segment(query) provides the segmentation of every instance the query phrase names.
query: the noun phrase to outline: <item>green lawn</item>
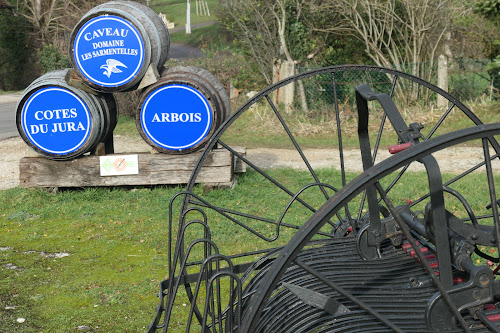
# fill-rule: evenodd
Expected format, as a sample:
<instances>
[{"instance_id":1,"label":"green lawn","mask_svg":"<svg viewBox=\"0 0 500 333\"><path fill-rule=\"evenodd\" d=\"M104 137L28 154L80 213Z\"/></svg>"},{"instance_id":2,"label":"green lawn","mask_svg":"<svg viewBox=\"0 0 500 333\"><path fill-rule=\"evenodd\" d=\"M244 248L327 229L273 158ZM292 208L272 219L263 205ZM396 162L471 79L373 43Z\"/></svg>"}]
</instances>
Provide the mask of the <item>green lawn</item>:
<instances>
[{"instance_id":1,"label":"green lawn","mask_svg":"<svg viewBox=\"0 0 500 333\"><path fill-rule=\"evenodd\" d=\"M94 189L70 190L54 193L41 189L11 189L0 192L0 332L77 332L80 325L90 327L91 331L110 332L144 332L153 317L157 301L158 284L165 277L167 270L167 211L169 200L182 187L158 187L132 190L122 189ZM278 217L289 198L255 172L240 175L235 189L220 189L205 193L200 186L194 190L208 201L226 207L264 216ZM208 215L214 238L223 253L249 251L271 246L218 215L212 212ZM396 205L418 197L426 192L425 175L421 173L411 173L404 177L390 194ZM485 180L478 174L456 184L455 188L466 197L476 211L484 212L488 191L466 191L472 187L485 186ZM284 169L271 171L271 175L294 191L312 180L308 172ZM312 213L295 205L287 215L285 223L301 225ZM322 181L335 184L340 178L339 171L324 169L318 173ZM314 207L319 207L325 200L319 191L313 190L303 195ZM295 230L285 228L273 246L285 245ZM186 320L181 297L175 322L181 323ZM271 237L274 231L264 225L256 228ZM457 200L448 206L450 210L463 211ZM360 204L358 197L351 204L352 208ZM171 332L183 332L181 324ZM234 238L239 239L239 246L235 249ZM18 323L17 318L24 318L26 322ZM348 180L356 175L348 174ZM452 175L445 175L445 179L450 179ZM196 233L191 238L200 237Z\"/></svg>"},{"instance_id":2,"label":"green lawn","mask_svg":"<svg viewBox=\"0 0 500 333\"><path fill-rule=\"evenodd\" d=\"M168 20L175 23L175 27L181 27L185 26L186 22L187 8L187 1L171 0L153 0L151 6L151 8L157 13L161 13L165 14ZM196 2L193 0L191 3L191 25L211 21L215 21L216 19L215 13L218 5L218 0L207 0L208 5L210 13L210 16L206 16L196 15Z\"/></svg>"},{"instance_id":3,"label":"green lawn","mask_svg":"<svg viewBox=\"0 0 500 333\"><path fill-rule=\"evenodd\" d=\"M210 46L211 49L221 49L227 47L227 42L225 38L226 34L227 34L219 23L193 29L191 34L187 34L183 31L177 32L170 35L171 41L173 43L181 43L196 46L202 48Z\"/></svg>"}]
</instances>

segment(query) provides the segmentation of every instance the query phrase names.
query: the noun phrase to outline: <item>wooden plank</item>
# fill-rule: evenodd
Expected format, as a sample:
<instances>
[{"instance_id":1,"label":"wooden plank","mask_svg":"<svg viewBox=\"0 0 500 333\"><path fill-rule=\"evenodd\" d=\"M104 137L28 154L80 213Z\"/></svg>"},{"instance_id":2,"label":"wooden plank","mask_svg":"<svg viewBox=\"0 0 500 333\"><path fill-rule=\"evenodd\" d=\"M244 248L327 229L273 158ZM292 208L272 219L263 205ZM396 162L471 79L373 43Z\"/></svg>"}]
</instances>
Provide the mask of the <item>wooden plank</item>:
<instances>
[{"instance_id":1,"label":"wooden plank","mask_svg":"<svg viewBox=\"0 0 500 333\"><path fill-rule=\"evenodd\" d=\"M137 186L185 184L189 181L192 171L198 161L201 151L185 155L175 155L138 153L139 175L100 176L100 164L98 156L86 156L70 161L55 161L40 157L26 157L20 160L20 186L25 188L40 187L82 187L105 186ZM215 149L208 156L197 178L197 183L214 184L218 186L225 184L230 185L233 179L233 155L224 149Z\"/></svg>"},{"instance_id":2,"label":"wooden plank","mask_svg":"<svg viewBox=\"0 0 500 333\"><path fill-rule=\"evenodd\" d=\"M240 159L235 157L234 166L234 172L237 173L245 173L247 164L245 163ZM243 156L244 158L246 155L246 148L242 147L232 147L232 150L233 148L235 152Z\"/></svg>"}]
</instances>

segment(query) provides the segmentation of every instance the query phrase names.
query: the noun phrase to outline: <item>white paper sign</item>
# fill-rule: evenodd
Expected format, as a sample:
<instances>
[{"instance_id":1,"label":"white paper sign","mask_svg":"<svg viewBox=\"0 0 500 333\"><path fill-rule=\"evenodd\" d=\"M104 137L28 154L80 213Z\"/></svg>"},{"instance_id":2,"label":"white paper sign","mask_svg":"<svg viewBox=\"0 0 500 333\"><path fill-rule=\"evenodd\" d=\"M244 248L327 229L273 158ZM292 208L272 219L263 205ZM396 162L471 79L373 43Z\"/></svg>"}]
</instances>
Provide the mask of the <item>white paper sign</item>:
<instances>
[{"instance_id":1,"label":"white paper sign","mask_svg":"<svg viewBox=\"0 0 500 333\"><path fill-rule=\"evenodd\" d=\"M104 176L131 175L138 174L138 155L113 155L111 156L100 156L100 175Z\"/></svg>"}]
</instances>

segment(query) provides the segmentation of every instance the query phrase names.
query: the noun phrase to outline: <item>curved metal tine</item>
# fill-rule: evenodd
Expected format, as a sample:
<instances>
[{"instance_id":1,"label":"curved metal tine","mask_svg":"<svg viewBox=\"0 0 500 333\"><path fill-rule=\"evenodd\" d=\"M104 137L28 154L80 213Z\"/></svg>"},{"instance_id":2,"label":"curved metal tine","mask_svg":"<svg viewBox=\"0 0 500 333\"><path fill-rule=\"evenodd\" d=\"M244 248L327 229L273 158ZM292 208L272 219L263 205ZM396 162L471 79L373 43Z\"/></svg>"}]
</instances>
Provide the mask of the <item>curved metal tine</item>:
<instances>
[{"instance_id":1,"label":"curved metal tine","mask_svg":"<svg viewBox=\"0 0 500 333\"><path fill-rule=\"evenodd\" d=\"M466 211L470 221L471 221L473 226L477 228L479 226L478 221L472 209L464 197L459 192L444 185L443 186L443 191L452 195L459 200Z\"/></svg>"},{"instance_id":2,"label":"curved metal tine","mask_svg":"<svg viewBox=\"0 0 500 333\"><path fill-rule=\"evenodd\" d=\"M205 301L205 307L204 320L201 327L217 327L218 323L219 330L218 332L224 332L224 327L223 325L225 317L225 324L226 332L238 332L241 325L241 302L237 301L242 299L242 284L240 278L232 272L218 272L212 276L208 282L208 286L213 286L215 280L217 285L216 289L218 293L218 314L212 316L212 324L207 324L208 316L208 310L210 306L214 307L213 287L207 288L208 293L207 293ZM221 277L230 277L229 296L228 306L222 311L221 304L220 283ZM213 332L217 332L215 328ZM211 300L211 304L208 302ZM235 289L235 284L237 285Z\"/></svg>"},{"instance_id":3,"label":"curved metal tine","mask_svg":"<svg viewBox=\"0 0 500 333\"><path fill-rule=\"evenodd\" d=\"M171 280L171 287L168 294L165 309L165 314L164 318L165 332L167 332L171 314L174 304L175 299L177 295L180 285L183 280L182 278L182 274L186 274L187 270L186 271L187 262L192 250L196 245L200 243L204 243L204 248L208 243L214 250L215 254L218 254L219 252L217 245L212 241L207 239L199 239L194 241L189 245L187 249L183 260L180 265L180 274L178 277ZM186 288L187 295L192 305L194 304L193 312L196 316L200 324L202 320L202 316L193 300L195 300L194 296L191 292L189 288ZM187 330L190 325L190 321L188 321ZM201 278L201 272L200 275Z\"/></svg>"},{"instance_id":4,"label":"curved metal tine","mask_svg":"<svg viewBox=\"0 0 500 333\"><path fill-rule=\"evenodd\" d=\"M186 267L188 264L189 253L184 254L185 233L188 227L195 224L200 224L203 228L205 239L209 241L211 236L210 229L207 222L207 217L204 211L196 207L190 207L181 213L181 226L179 229L179 233L176 251L174 257L173 267L169 267L172 271L172 281L174 280L175 272L177 265L177 260L183 256L185 260L179 269L179 280L182 275L187 275ZM201 212L204 219L204 221L196 220L192 220L185 223L184 222L188 214L193 211ZM204 242L204 257L211 255L211 246L206 242ZM193 297L191 288L186 288L186 293L188 298L192 303ZM169 294L177 293L177 289L173 290L173 282L170 283L169 290ZM198 309L196 309L195 313L199 319L201 315ZM197 243L191 242L191 248ZM218 250L216 246L215 247L218 253Z\"/></svg>"},{"instance_id":5,"label":"curved metal tine","mask_svg":"<svg viewBox=\"0 0 500 333\"><path fill-rule=\"evenodd\" d=\"M339 191L334 187L328 184L324 183L312 183L314 184L309 184L305 186L300 190L294 196L289 202L283 211L277 223L281 223L289 209L293 203L299 196L301 193L310 187L315 186L319 186L322 188L326 187L332 190L335 192L335 193ZM337 215L340 220L341 216ZM338 228L334 230L336 231Z\"/></svg>"},{"instance_id":6,"label":"curved metal tine","mask_svg":"<svg viewBox=\"0 0 500 333\"><path fill-rule=\"evenodd\" d=\"M185 239L184 235L188 227L195 224L199 224L203 226L204 234L204 239L211 240L211 234L210 229L207 223L207 221L195 220L190 220L190 221L186 223L183 227L183 231L181 236L184 241ZM205 258L211 255L210 247L206 244L205 243L204 252L203 251L204 255ZM195 209L197 208L193 208L193 210Z\"/></svg>"},{"instance_id":7,"label":"curved metal tine","mask_svg":"<svg viewBox=\"0 0 500 333\"><path fill-rule=\"evenodd\" d=\"M425 256L417 244L416 241L408 227L397 211L392 201L382 187L378 181L375 185L380 195L400 228L414 250L418 258L423 265L426 271L438 289L449 308L462 327L467 333L471 332L467 323L458 310L443 284L436 275Z\"/></svg>"},{"instance_id":8,"label":"curved metal tine","mask_svg":"<svg viewBox=\"0 0 500 333\"><path fill-rule=\"evenodd\" d=\"M175 268L177 265L179 258L184 255L184 236L186 228L193 223L197 223L202 225L204 229L204 234L205 238L210 239L210 229L208 226L208 222L207 217L204 211L199 208L195 207L191 207L185 211L181 215L181 223L179 228L177 241L173 260L171 264L173 265L168 267L172 279L175 274ZM186 223L183 222L188 214L193 211L202 212L203 221L199 220L193 220Z\"/></svg>"},{"instance_id":9,"label":"curved metal tine","mask_svg":"<svg viewBox=\"0 0 500 333\"><path fill-rule=\"evenodd\" d=\"M220 272L220 261L224 260L229 266L230 271L233 271L233 265L230 259L218 253L205 258L200 268L200 271L193 296L191 300L191 305L186 327L186 333L189 333L191 323L193 318L193 314L197 315L200 324L201 324L203 332L207 331L208 327L206 321L207 317L216 313L222 314L222 310L220 306L220 283L218 282L216 286L217 296L219 300L216 310L214 296L210 297L210 293L205 295L205 307L203 317L198 317L197 312L199 311L196 302L204 278L207 291L210 284L209 281L212 281L213 271L212 263L215 262L216 268L215 267L216 274Z\"/></svg>"},{"instance_id":10,"label":"curved metal tine","mask_svg":"<svg viewBox=\"0 0 500 333\"><path fill-rule=\"evenodd\" d=\"M204 271L206 270L206 289L208 292L205 296L205 306L204 310L203 321L201 324L204 332L207 324L207 319L210 314L213 317L217 316L216 320L212 319L213 324L211 325L216 333L217 331L215 324L218 322L220 326L219 328L219 332L222 332L222 323L221 294L220 281L218 278L216 281L217 306L216 306L215 302L215 298L212 294L212 288L208 287L213 285L213 272L212 261L215 261L216 266L215 270L216 274L220 273L220 259L225 260L229 265L231 271L233 271L233 267L232 263L229 259L224 256L220 255L216 255L206 259L201 268L200 271L201 274L198 282L197 289L201 284L201 279Z\"/></svg>"},{"instance_id":11,"label":"curved metal tine","mask_svg":"<svg viewBox=\"0 0 500 333\"><path fill-rule=\"evenodd\" d=\"M175 194L171 199L169 203L169 215L168 246L168 274L172 279L174 273L171 272L171 267L175 267L177 263L176 257L182 252L181 248L183 247L183 238L180 237L181 228L179 227L177 240L176 246L174 252L174 262L172 259L172 243L173 237L172 233L173 223L173 204L176 199L181 196L188 196L192 194L190 191L182 191ZM183 214L180 215L179 224L180 227L183 224L186 216L191 210L196 210L202 214L203 220L206 225L207 221L207 217L204 211L198 208L186 210Z\"/></svg>"},{"instance_id":12,"label":"curved metal tine","mask_svg":"<svg viewBox=\"0 0 500 333\"><path fill-rule=\"evenodd\" d=\"M500 245L498 240L500 240L500 221L498 213L497 197L496 195L495 184L491 162L488 140L487 138L483 138L482 141L483 146L483 150L486 162L486 169L488 184L489 192L490 194L491 206L495 228L495 236L497 240L497 249L500 256Z\"/></svg>"},{"instance_id":13,"label":"curved metal tine","mask_svg":"<svg viewBox=\"0 0 500 333\"><path fill-rule=\"evenodd\" d=\"M187 227L193 223L184 223L187 215L192 211L196 211L200 212L204 220L195 222L202 224L204 228L204 235L210 235L210 233L207 222L207 217L203 210L195 207L188 209L181 214L179 221L179 225L178 236L174 252L174 256L173 261L171 256L172 240L172 220L173 210L172 206L175 199L184 195L185 196L191 195L191 192L184 191L176 194L171 200L169 206L169 245L168 249L169 255L169 259L168 274L170 283L169 283L168 288L166 304L164 311L165 311L164 322L165 330L167 330L171 309L178 287L174 284L175 278L175 273L178 261L181 257L185 257L184 264L180 266L179 275L188 274L185 267L187 262L188 256L184 256L184 238L183 236ZM192 299L191 288L186 288L186 292L189 299ZM198 318L202 315L197 310L197 316ZM205 252L208 253L205 243ZM173 298L170 304L168 300ZM167 308L170 308L167 312Z\"/></svg>"},{"instance_id":14,"label":"curved metal tine","mask_svg":"<svg viewBox=\"0 0 500 333\"><path fill-rule=\"evenodd\" d=\"M229 146L222 141L218 139L218 143L233 154L236 157L241 160L252 168L279 188L286 193L292 197L296 195L272 177L263 170L254 164L242 155L237 152ZM302 199L298 198L297 201L301 203L305 207L313 213L317 211L310 205ZM331 221L328 222L333 225Z\"/></svg>"},{"instance_id":15,"label":"curved metal tine","mask_svg":"<svg viewBox=\"0 0 500 333\"><path fill-rule=\"evenodd\" d=\"M198 211L203 213L204 220L191 220L186 223L183 223L179 230L178 237L178 241L176 245L179 244L179 248L175 251L174 255L174 259L172 263L173 266L169 267L169 270L172 270L172 278L174 278L177 265L179 259L184 253L183 249L184 245L185 238L184 236L187 228L192 225L196 224L200 224L203 228L204 234L204 239L211 239L211 234L206 214L200 208L192 207L183 212L182 220L185 220L187 214L193 211ZM205 246L204 253L205 257L210 254L210 250ZM180 271L179 274L183 274Z\"/></svg>"},{"instance_id":16,"label":"curved metal tine","mask_svg":"<svg viewBox=\"0 0 500 333\"><path fill-rule=\"evenodd\" d=\"M182 195L186 195L187 192L178 192L171 198L169 203L168 218L168 249L167 247L168 253L168 274L171 278L172 277L171 270L170 272L170 267L174 267L172 265L172 243L173 237L172 233L173 225L173 204L176 199ZM178 245L177 243L176 246Z\"/></svg>"},{"instance_id":17,"label":"curved metal tine","mask_svg":"<svg viewBox=\"0 0 500 333\"><path fill-rule=\"evenodd\" d=\"M303 262L295 258L294 262L300 267L315 277L319 280L333 289L372 315L381 322L390 328L395 332L400 333L405 333L397 327L368 305L363 302L343 288L338 285L310 266Z\"/></svg>"},{"instance_id":18,"label":"curved metal tine","mask_svg":"<svg viewBox=\"0 0 500 333\"><path fill-rule=\"evenodd\" d=\"M158 306L157 306L155 315L151 323L148 328L147 333L154 333L159 329L161 329L165 327L165 322L162 323L164 324L159 324L162 319L162 318L165 313L165 305L164 307L165 294L161 285L160 283L160 290L158 296L160 298Z\"/></svg>"}]
</instances>

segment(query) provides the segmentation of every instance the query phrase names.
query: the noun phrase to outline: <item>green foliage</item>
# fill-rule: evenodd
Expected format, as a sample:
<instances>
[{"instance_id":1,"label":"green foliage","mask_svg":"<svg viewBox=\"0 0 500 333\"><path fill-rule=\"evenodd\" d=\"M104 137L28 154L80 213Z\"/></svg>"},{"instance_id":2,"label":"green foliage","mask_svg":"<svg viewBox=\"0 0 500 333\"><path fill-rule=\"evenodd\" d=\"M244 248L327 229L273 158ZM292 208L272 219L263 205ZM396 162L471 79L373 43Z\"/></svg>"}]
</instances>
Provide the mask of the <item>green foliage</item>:
<instances>
[{"instance_id":1,"label":"green foliage","mask_svg":"<svg viewBox=\"0 0 500 333\"><path fill-rule=\"evenodd\" d=\"M185 61L181 62L186 65L196 66L206 69L216 76L229 93L230 83L232 83L235 88L247 91L252 90L262 90L266 85L256 66L254 59L248 58L240 52L233 50L217 49L221 44L213 43L209 41L205 41L202 51L205 53L205 57ZM175 66L175 62L171 60L168 64L168 67Z\"/></svg>"},{"instance_id":2,"label":"green foliage","mask_svg":"<svg viewBox=\"0 0 500 333\"><path fill-rule=\"evenodd\" d=\"M141 139L137 129L135 120L135 116L125 115L127 114L121 114L118 119L118 123L114 131L113 130L114 135L132 137L136 137Z\"/></svg>"},{"instance_id":3,"label":"green foliage","mask_svg":"<svg viewBox=\"0 0 500 333\"><path fill-rule=\"evenodd\" d=\"M475 10L483 15L487 18L491 20L494 20L500 18L500 0L479 0L475 5Z\"/></svg>"},{"instance_id":4,"label":"green foliage","mask_svg":"<svg viewBox=\"0 0 500 333\"><path fill-rule=\"evenodd\" d=\"M476 73L471 72L469 73L463 73L450 75L449 82L449 86L448 91L454 96L460 96L460 100L466 101L470 101L480 97L483 93L487 93L490 82L483 78L488 74L479 75Z\"/></svg>"},{"instance_id":5,"label":"green foliage","mask_svg":"<svg viewBox=\"0 0 500 333\"><path fill-rule=\"evenodd\" d=\"M499 32L500 26L500 0L479 0L475 5L475 10L493 23L496 27L496 32L495 37L491 40L487 41L491 45L486 45L489 55L492 60L490 64L487 65L487 70L490 75L494 88L500 93L500 36Z\"/></svg>"},{"instance_id":6,"label":"green foliage","mask_svg":"<svg viewBox=\"0 0 500 333\"><path fill-rule=\"evenodd\" d=\"M0 90L18 90L24 88L32 79L35 74L36 68L35 66L36 62L32 56L33 47L31 43L27 22L23 17L10 15L5 11L0 12Z\"/></svg>"},{"instance_id":7,"label":"green foliage","mask_svg":"<svg viewBox=\"0 0 500 333\"><path fill-rule=\"evenodd\" d=\"M320 64L326 66L331 65L354 64L373 64L373 61L367 57L364 51L365 45L360 40L351 36L333 35L327 41L324 53L321 55Z\"/></svg>"},{"instance_id":8,"label":"green foliage","mask_svg":"<svg viewBox=\"0 0 500 333\"><path fill-rule=\"evenodd\" d=\"M297 15L297 9L294 3L288 2L286 7L287 15L286 34L288 47L293 58L299 60L306 59L307 56L315 46L317 43L315 39L312 35L307 26L301 19L303 19Z\"/></svg>"},{"instance_id":9,"label":"green foliage","mask_svg":"<svg viewBox=\"0 0 500 333\"><path fill-rule=\"evenodd\" d=\"M493 87L496 89L496 94L497 98L500 97L500 55L499 55L489 63L486 68L491 78Z\"/></svg>"},{"instance_id":10,"label":"green foliage","mask_svg":"<svg viewBox=\"0 0 500 333\"><path fill-rule=\"evenodd\" d=\"M157 231L164 229L166 210L170 197L181 189L172 187L157 189L140 189L133 191L98 189L89 189L82 191L68 191L56 194L41 190L22 190L18 188L0 192L0 246L10 248L0 253L0 332L77 332L79 326L87 326L107 332L144 332L153 315L159 283L165 275L166 269L165 233ZM67 253L66 257L51 257L46 254ZM7 263L13 263L19 270L4 268ZM16 318L26 318L23 324L16 323ZM13 310L4 310L9 305Z\"/></svg>"},{"instance_id":11,"label":"green foliage","mask_svg":"<svg viewBox=\"0 0 500 333\"><path fill-rule=\"evenodd\" d=\"M70 61L66 55L62 55L55 46L46 44L44 44L41 50L38 51L38 57L44 73L60 69L67 68L71 67Z\"/></svg>"}]
</instances>

